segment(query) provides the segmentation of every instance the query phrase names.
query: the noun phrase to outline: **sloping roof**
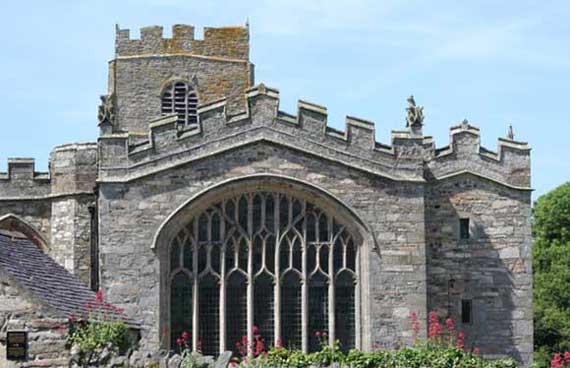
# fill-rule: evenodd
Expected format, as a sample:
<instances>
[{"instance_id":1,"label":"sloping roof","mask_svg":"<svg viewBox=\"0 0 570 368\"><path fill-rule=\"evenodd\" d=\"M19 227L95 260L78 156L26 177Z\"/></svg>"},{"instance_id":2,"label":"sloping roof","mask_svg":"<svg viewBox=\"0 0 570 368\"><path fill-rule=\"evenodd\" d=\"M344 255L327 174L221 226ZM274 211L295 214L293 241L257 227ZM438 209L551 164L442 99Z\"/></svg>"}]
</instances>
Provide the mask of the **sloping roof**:
<instances>
[{"instance_id":1,"label":"sloping roof","mask_svg":"<svg viewBox=\"0 0 570 368\"><path fill-rule=\"evenodd\" d=\"M24 288L32 294L40 301L50 307L63 318L78 318L90 316L89 309L95 312L97 303L96 294L65 269L57 263L47 254L38 248L33 242L17 233L0 230L0 268L15 280L20 287ZM100 311L104 309L106 317L110 320L123 320L131 326L138 326L136 322L120 313L116 309L108 307L100 307ZM91 313L92 318L100 313Z\"/></svg>"}]
</instances>

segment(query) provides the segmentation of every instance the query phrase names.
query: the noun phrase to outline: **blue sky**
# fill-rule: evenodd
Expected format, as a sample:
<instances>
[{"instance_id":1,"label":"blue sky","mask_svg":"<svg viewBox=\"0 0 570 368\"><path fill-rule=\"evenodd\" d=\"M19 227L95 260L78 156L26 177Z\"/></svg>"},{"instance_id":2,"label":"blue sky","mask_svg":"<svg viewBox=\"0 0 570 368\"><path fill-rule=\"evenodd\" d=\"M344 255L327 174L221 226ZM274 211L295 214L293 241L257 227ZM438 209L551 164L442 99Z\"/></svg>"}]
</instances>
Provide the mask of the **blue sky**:
<instances>
[{"instance_id":1,"label":"blue sky","mask_svg":"<svg viewBox=\"0 0 570 368\"><path fill-rule=\"evenodd\" d=\"M346 114L375 121L378 141L389 143L391 130L404 128L406 97L413 93L419 105L425 106L425 133L434 136L437 146L445 146L449 139L449 127L466 118L481 129L483 145L495 151L498 137L505 135L509 124L513 125L516 139L530 142L532 149L532 185L535 189L534 198L570 179L570 114L567 102L570 96L570 1L374 1L300 0L286 1L266 0L244 1L142 0L86 1L3 1L0 16L0 171L5 171L7 157L36 157L37 169L47 171L48 155L53 146L70 142L95 141L98 134L96 113L100 95L106 92L107 62L113 57L115 22L137 37L139 26L163 25L168 36L171 24L186 23L199 27L244 24L249 18L251 34L251 59L256 65L256 81L280 89L282 110L295 113L297 98L328 106L330 125L343 129Z\"/></svg>"}]
</instances>

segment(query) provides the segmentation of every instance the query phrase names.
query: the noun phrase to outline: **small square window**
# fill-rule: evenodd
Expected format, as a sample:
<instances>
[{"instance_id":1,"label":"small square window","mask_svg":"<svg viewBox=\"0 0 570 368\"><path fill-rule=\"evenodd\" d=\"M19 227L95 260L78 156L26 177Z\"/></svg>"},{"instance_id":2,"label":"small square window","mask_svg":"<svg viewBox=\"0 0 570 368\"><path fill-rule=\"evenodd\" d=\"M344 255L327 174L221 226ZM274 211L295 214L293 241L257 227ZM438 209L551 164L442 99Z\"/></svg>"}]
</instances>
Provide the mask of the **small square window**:
<instances>
[{"instance_id":1,"label":"small square window","mask_svg":"<svg viewBox=\"0 0 570 368\"><path fill-rule=\"evenodd\" d=\"M471 324L472 322L472 300L468 300L464 299L461 302L461 319L463 324Z\"/></svg>"},{"instance_id":2,"label":"small square window","mask_svg":"<svg viewBox=\"0 0 570 368\"><path fill-rule=\"evenodd\" d=\"M460 239L469 239L470 237L470 222L469 218L461 218L460 221Z\"/></svg>"}]
</instances>

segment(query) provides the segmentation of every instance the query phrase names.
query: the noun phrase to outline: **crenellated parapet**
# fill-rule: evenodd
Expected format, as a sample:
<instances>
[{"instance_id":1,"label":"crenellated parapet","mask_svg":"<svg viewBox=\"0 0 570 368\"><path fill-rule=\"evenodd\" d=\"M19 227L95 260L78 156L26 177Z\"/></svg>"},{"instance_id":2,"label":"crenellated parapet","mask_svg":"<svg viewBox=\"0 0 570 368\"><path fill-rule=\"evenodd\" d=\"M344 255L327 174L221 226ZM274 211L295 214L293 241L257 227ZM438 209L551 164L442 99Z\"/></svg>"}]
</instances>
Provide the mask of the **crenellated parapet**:
<instances>
[{"instance_id":1,"label":"crenellated parapet","mask_svg":"<svg viewBox=\"0 0 570 368\"><path fill-rule=\"evenodd\" d=\"M173 25L172 30L172 38L163 38L163 27L159 26L143 27L140 31L140 39L131 39L129 29L116 29L116 57L127 57L149 55L162 55L185 54L245 60L249 60L249 31L247 27L237 26L215 28L204 27L204 39L195 39L194 32L195 28L191 25Z\"/></svg>"},{"instance_id":2,"label":"crenellated parapet","mask_svg":"<svg viewBox=\"0 0 570 368\"><path fill-rule=\"evenodd\" d=\"M470 173L519 189L530 189L530 146L525 142L520 142L507 138L498 138L497 151L492 151L481 146L479 128L472 126L465 119L462 123L450 129L450 145L433 150L426 167L426 174L430 179L439 180L465 173Z\"/></svg>"},{"instance_id":3,"label":"crenellated parapet","mask_svg":"<svg viewBox=\"0 0 570 368\"><path fill-rule=\"evenodd\" d=\"M97 143L81 143L77 144L71 144L55 147L50 154L50 172L35 172L35 160L31 158L8 158L8 171L0 174L0 200L23 200L46 199L54 197L81 194L88 194L93 193L97 175Z\"/></svg>"},{"instance_id":4,"label":"crenellated parapet","mask_svg":"<svg viewBox=\"0 0 570 368\"><path fill-rule=\"evenodd\" d=\"M8 170L4 173L0 172L0 198L5 197L34 196L42 196L50 193L50 177L48 172L35 172L35 160L32 158L8 158Z\"/></svg>"},{"instance_id":5,"label":"crenellated parapet","mask_svg":"<svg viewBox=\"0 0 570 368\"><path fill-rule=\"evenodd\" d=\"M392 132L392 140L390 146L375 141L375 123L347 115L344 130L339 130L329 126L327 108L310 102L299 101L296 115L279 110L279 90L261 84L245 91L245 108L242 112L232 115L228 113L226 99L220 99L198 107L198 127L191 129L186 129L178 124L175 116L163 116L149 122L149 132L144 140L140 135L127 132L118 134L103 131L99 139L100 147L100 165L99 180L123 182L131 180L179 165L199 160L217 154L260 142L285 146L304 154L311 155L396 181L404 181L421 183L469 171L477 175L517 188L528 188L528 148L525 144L501 138L498 153L493 153L481 147L478 129L465 124L452 128L450 146L437 150L431 137L422 135L420 123L411 124L404 130Z\"/></svg>"}]
</instances>

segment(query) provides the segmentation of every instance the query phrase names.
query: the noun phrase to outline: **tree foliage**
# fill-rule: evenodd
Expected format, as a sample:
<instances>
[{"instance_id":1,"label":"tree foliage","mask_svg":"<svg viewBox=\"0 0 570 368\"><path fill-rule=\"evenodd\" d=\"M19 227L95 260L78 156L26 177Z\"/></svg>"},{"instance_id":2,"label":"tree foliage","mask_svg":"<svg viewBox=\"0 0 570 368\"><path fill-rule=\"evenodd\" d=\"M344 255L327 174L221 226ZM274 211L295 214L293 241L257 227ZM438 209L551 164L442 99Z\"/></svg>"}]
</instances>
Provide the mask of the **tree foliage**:
<instances>
[{"instance_id":1,"label":"tree foliage","mask_svg":"<svg viewBox=\"0 0 570 368\"><path fill-rule=\"evenodd\" d=\"M570 183L566 183L539 198L536 203L533 212L533 228L534 244L533 251L534 285L535 361L546 364L553 353L570 350Z\"/></svg>"}]
</instances>

